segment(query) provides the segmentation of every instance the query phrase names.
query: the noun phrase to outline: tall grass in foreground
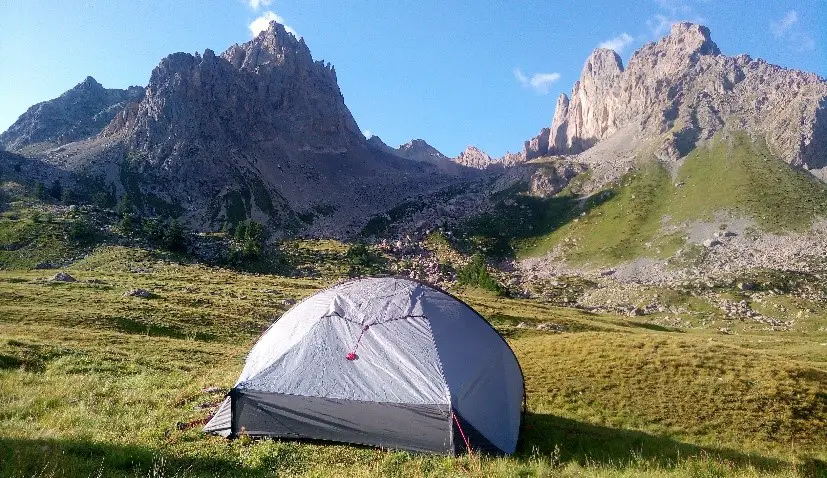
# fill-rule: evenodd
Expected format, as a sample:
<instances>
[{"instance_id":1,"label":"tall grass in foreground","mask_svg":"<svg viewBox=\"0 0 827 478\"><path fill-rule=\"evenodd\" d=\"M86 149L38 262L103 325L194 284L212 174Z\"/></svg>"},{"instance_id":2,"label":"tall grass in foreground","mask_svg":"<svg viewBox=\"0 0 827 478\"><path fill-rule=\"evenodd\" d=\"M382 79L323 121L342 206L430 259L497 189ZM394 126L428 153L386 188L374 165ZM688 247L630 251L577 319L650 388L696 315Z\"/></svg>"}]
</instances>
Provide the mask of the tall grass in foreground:
<instances>
[{"instance_id":1,"label":"tall grass in foreground","mask_svg":"<svg viewBox=\"0 0 827 478\"><path fill-rule=\"evenodd\" d=\"M119 247L103 248L67 269L79 282L54 283L43 280L50 272L21 270L0 271L0 476L20 477L327 476L454 477L481 476L824 477L827 458L827 345L822 316L800 319L802 329L776 334L742 326L735 335L719 335L715 329L654 327L640 318L598 315L530 300L508 298L473 289L454 290L495 325L516 352L526 377L529 411L518 452L512 457L467 456L443 457L343 445L271 440L224 440L185 426L207 417L224 395L204 388L233 386L245 356L261 332L292 303L347 274L348 268L337 265L348 249L331 243L303 244L302 255L319 270L320 279L298 279L173 262L156 253ZM564 325L567 331L559 334L524 327L544 322ZM127 297L122 292L138 287L151 291L153 298Z\"/></svg>"}]
</instances>

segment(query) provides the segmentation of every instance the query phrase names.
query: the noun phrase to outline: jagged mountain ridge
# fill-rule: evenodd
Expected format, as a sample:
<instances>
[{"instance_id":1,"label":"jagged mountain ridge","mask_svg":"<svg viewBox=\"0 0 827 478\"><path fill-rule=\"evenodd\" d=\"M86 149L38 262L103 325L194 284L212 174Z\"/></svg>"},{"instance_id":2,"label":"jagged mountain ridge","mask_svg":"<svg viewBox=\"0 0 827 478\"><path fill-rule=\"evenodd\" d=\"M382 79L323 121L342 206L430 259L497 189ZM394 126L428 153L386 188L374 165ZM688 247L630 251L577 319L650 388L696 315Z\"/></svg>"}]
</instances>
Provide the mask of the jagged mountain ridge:
<instances>
[{"instance_id":1,"label":"jagged mountain ridge","mask_svg":"<svg viewBox=\"0 0 827 478\"><path fill-rule=\"evenodd\" d=\"M464 151L459 154L455 160L458 164L475 169L486 169L498 163L486 153L475 146L469 145Z\"/></svg>"},{"instance_id":2,"label":"jagged mountain ridge","mask_svg":"<svg viewBox=\"0 0 827 478\"><path fill-rule=\"evenodd\" d=\"M232 46L218 57L209 49L202 56L179 53L168 56L153 70L147 89L146 97L139 103L128 108L103 132L104 136L128 135L132 147L148 152L160 153L172 141L200 141L204 130L225 135L221 141L245 140L252 143L271 141L276 137L301 150L325 153L340 153L364 142L358 127L344 103L333 67L320 61L313 61L310 51L303 39L297 40L280 25L274 24L249 43Z\"/></svg>"},{"instance_id":3,"label":"jagged mountain ridge","mask_svg":"<svg viewBox=\"0 0 827 478\"><path fill-rule=\"evenodd\" d=\"M446 156L422 139L414 139L396 148L391 147L385 143L379 136L374 135L367 139L368 146L376 150L393 154L397 156L415 161L421 161L437 163L448 161L451 159Z\"/></svg>"},{"instance_id":4,"label":"jagged mountain ridge","mask_svg":"<svg viewBox=\"0 0 827 478\"><path fill-rule=\"evenodd\" d=\"M678 23L668 36L637 51L625 69L614 51L598 49L590 56L571 97L561 95L551 128L526 143L524 151L497 159L472 146L455 158L447 158L421 139L393 149L375 137L367 141L344 103L333 66L312 59L308 46L275 23L250 42L232 46L219 56L207 49L203 55L176 53L160 61L139 101L126 104L96 139L75 142L38 157L61 167L101 175L118 186L118 192L147 196L141 203L149 213L177 214L198 229L215 229L223 222L251 217L283 232L340 235L356 232L366 220L404 200L468 178L468 169L483 169L497 175L502 168L522 164L538 156L565 154L572 161L593 165L614 156L620 133L633 130L629 144L643 143L666 161L678 158L722 128L743 129L767 140L777 154L795 165L819 168L824 134L824 81L814 75L787 70L744 56L729 58L721 55L705 27ZM765 94L757 96L752 110L744 106L744 88L757 91L766 76L774 88L787 81L792 87L778 96L789 104L771 120L751 117L782 100ZM606 182L595 174L596 188ZM777 129L761 129L776 122Z\"/></svg>"},{"instance_id":5,"label":"jagged mountain ridge","mask_svg":"<svg viewBox=\"0 0 827 478\"><path fill-rule=\"evenodd\" d=\"M356 233L365 221L410 196L437 189L455 180L435 165L409 160L370 148L343 100L332 65L313 60L307 45L276 22L248 43L232 46L219 56L207 49L202 56L178 52L163 59L153 71L143 98L120 111L95 139L65 145L59 150L46 152L38 158L84 174L101 176L116 184L120 194L128 193L146 213L178 216L197 229L214 230L224 223L253 218L279 234L303 233L345 236Z\"/></svg>"},{"instance_id":6,"label":"jagged mountain ridge","mask_svg":"<svg viewBox=\"0 0 827 478\"><path fill-rule=\"evenodd\" d=\"M472 166L463 162L461 156L457 158L450 158L445 155L422 139L413 139L397 148L393 148L384 143L378 136L374 135L367 140L368 147L376 151L392 154L401 158L413 161L421 162L436 166L442 172L451 176L462 176L467 178L476 176L480 169L485 169Z\"/></svg>"},{"instance_id":7,"label":"jagged mountain ridge","mask_svg":"<svg viewBox=\"0 0 827 478\"><path fill-rule=\"evenodd\" d=\"M31 107L0 136L0 147L9 150L18 150L37 143L48 143L48 146L57 146L96 135L129 103L138 101L143 98L144 88L134 86L125 89L106 89L90 75L83 81L57 98L39 103Z\"/></svg>"},{"instance_id":8,"label":"jagged mountain ridge","mask_svg":"<svg viewBox=\"0 0 827 478\"><path fill-rule=\"evenodd\" d=\"M526 159L552 154L577 154L610 137L622 129L631 126L638 130L637 136L649 136L656 141L655 154L663 160L674 160L684 156L700 141L706 140L722 129L743 130L766 141L772 152L794 166L811 169L827 167L827 82L814 74L784 68L744 55L729 57L722 55L706 27L689 23L677 23L672 28L671 33L657 42L647 44L633 54L626 68L613 50L597 49L587 59L580 78L574 85L570 97L564 94L559 97L551 127L542 129L539 135L525 143L524 154Z\"/></svg>"}]
</instances>

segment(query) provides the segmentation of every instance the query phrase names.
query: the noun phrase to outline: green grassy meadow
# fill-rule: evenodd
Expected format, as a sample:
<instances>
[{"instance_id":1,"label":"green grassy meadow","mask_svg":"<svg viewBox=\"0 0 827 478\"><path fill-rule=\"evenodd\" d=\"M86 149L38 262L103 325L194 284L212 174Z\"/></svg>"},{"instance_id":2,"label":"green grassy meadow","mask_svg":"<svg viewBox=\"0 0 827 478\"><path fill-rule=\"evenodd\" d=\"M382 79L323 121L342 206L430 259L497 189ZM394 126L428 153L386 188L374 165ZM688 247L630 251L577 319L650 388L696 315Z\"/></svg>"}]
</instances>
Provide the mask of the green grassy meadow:
<instances>
[{"instance_id":1,"label":"green grassy meadow","mask_svg":"<svg viewBox=\"0 0 827 478\"><path fill-rule=\"evenodd\" d=\"M641 308L655 297L675 311L632 317L560 306L596 285L571 277L532 299L519 299L468 287L451 289L492 323L513 348L525 373L529 411L517 453L512 457L474 456L445 457L328 443L239 439L231 441L202 434L199 430L239 375L246 355L258 336L295 301L350 275L392 270L394 259L365 246L357 247L331 240L284 240L262 257L276 257L279 273L254 273L227 262L208 264L163 250L135 233L122 231L115 211L84 206L73 209L32 199L22 184L7 180L0 185L0 477L381 476L484 477L818 477L827 476L827 306L817 298L819 277L797 277L765 271L748 279L758 284L761 296L730 288L699 291L641 287L629 302ZM499 214L474 219L465 229L489 234L451 242L440 234L431 234L425 244L444 265L461 271L464 244L496 253L536 254L569 240L568 256L575 261L613 262L644 254L666 254L683 244L683 237L659 235L663 215L676 222L712 217L723 205L744 212L768 231L805 230L827 207L823 187L763 154L759 146L738 137L691 153L675 178L655 164L640 168L609 189L584 200L575 182L556 197L545 200L506 193ZM789 331L771 332L762 324L724 317L707 297L747 302L762 315L796 323ZM72 275L78 282L48 281L60 269ZM711 177L737 181L724 190L714 187ZM535 325L552 322L564 332L539 331ZM123 295L136 287L152 293L151 298ZM786 199L776 207L772 194L782 191ZM217 232L201 239L206 243L227 236Z\"/></svg>"},{"instance_id":2,"label":"green grassy meadow","mask_svg":"<svg viewBox=\"0 0 827 478\"><path fill-rule=\"evenodd\" d=\"M15 269L0 271L0 476L431 476L675 476L698 477L737 476L825 476L827 461L827 332L772 334L745 330L735 335L721 335L708 328L670 329L615 315L599 315L522 299L510 299L471 289L455 291L493 323L515 350L526 377L529 410L518 453L512 457L464 456L453 458L333 444L241 439L230 441L200 433L200 424L224 395L201 392L208 387L232 387L246 354L264 328L295 301L342 277L335 263L344 248L336 243L304 243L296 247L320 275L314 279L245 273L197 264L169 254L116 246L101 247L64 270L79 280L71 284L45 281L54 271ZM556 333L516 327L521 322L532 324L551 321L565 326L568 332ZM138 287L152 291L154 298L124 297L123 292Z\"/></svg>"},{"instance_id":3,"label":"green grassy meadow","mask_svg":"<svg viewBox=\"0 0 827 478\"><path fill-rule=\"evenodd\" d=\"M827 187L805 172L796 170L771 155L765 146L741 133L736 133L727 138L717 137L708 146L696 148L688 155L673 177L663 164L657 162L645 163L619 180L591 197L574 202L572 191L567 189L547 201L552 206L562 202L570 208L549 218L539 214L532 217L532 230L538 233L518 236L513 246L518 257L541 256L557 246L562 247L566 258L576 264L610 265L640 257L668 258L685 244L684 235L679 232L664 232L668 226L680 226L695 221L713 221L717 212L752 219L760 230L771 232L806 232L816 219L827 214Z\"/></svg>"}]
</instances>

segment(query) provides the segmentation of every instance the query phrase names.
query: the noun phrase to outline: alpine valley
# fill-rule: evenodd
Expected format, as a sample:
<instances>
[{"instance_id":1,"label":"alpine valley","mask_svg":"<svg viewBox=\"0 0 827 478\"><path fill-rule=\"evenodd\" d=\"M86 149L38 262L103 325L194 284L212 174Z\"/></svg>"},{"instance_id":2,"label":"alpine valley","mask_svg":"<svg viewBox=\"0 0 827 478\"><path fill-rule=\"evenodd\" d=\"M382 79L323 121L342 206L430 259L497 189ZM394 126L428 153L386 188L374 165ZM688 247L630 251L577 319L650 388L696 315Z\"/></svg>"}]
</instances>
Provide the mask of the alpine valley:
<instances>
[{"instance_id":1,"label":"alpine valley","mask_svg":"<svg viewBox=\"0 0 827 478\"><path fill-rule=\"evenodd\" d=\"M174 53L159 61L145 87L107 89L90 76L57 98L30 107L0 138L0 429L0 476L228 476L468 476L827 476L827 458L827 81L815 74L783 68L746 55L724 56L703 25L676 22L666 36L637 50L625 65L614 50L594 49L568 95L560 96L547 124L518 151L496 158L471 145L452 159L419 138L397 147L363 134L345 103L333 65L314 59L306 43L275 22L250 41L202 54ZM512 458L469 456L452 459L312 443L223 441L202 436L196 426L216 408L256 336L295 301L342 278L375 274L402 275L436 284L467 300L508 339L526 373L529 415L518 453Z\"/></svg>"}]
</instances>

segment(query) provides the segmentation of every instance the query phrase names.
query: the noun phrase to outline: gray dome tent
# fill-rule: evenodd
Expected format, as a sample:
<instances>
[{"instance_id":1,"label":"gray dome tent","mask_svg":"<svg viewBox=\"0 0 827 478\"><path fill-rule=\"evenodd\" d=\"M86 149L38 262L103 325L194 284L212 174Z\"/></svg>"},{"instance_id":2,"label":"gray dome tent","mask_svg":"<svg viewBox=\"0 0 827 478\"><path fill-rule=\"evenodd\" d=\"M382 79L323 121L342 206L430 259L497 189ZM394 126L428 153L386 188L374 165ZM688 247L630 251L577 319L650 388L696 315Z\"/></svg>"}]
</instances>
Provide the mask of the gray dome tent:
<instances>
[{"instance_id":1,"label":"gray dome tent","mask_svg":"<svg viewBox=\"0 0 827 478\"><path fill-rule=\"evenodd\" d=\"M469 447L496 453L514 453L517 444L524 405L524 380L518 361L506 342L477 312L455 297L420 282L397 278L367 278L350 281L314 294L289 310L260 337L248 356L240 378L204 431L229 436L245 433L254 436L320 439L418 451L453 454Z\"/></svg>"}]
</instances>

